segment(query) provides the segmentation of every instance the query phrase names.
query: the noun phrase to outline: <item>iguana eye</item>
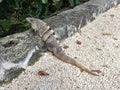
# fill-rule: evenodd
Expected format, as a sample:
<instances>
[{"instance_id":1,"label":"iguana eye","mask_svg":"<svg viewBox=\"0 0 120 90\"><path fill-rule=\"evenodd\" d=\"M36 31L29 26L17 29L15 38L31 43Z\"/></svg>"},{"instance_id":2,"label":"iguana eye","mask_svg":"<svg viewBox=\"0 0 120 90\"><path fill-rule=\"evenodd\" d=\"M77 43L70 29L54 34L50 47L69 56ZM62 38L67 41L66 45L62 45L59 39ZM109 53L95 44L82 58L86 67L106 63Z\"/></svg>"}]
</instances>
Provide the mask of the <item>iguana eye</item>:
<instances>
[{"instance_id":1,"label":"iguana eye","mask_svg":"<svg viewBox=\"0 0 120 90\"><path fill-rule=\"evenodd\" d=\"M31 20L30 18L30 22L33 22L32 18Z\"/></svg>"}]
</instances>

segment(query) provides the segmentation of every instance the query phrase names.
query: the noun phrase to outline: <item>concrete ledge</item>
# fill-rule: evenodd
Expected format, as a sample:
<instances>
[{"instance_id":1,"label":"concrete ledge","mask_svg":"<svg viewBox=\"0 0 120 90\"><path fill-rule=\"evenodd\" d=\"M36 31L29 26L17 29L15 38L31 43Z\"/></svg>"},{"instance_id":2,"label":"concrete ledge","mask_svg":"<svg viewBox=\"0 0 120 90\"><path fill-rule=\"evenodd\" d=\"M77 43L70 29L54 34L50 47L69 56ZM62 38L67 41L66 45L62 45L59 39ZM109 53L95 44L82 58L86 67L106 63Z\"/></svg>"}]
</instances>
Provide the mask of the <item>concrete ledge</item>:
<instances>
[{"instance_id":1,"label":"concrete ledge","mask_svg":"<svg viewBox=\"0 0 120 90\"><path fill-rule=\"evenodd\" d=\"M91 21L99 14L104 12L112 7L117 5L117 3L118 5L120 1L118 0L90 0L90 1L85 3L82 5L76 6L75 8L68 10L62 12L56 16L54 16L50 18L45 20L51 27L56 28L67 25L72 24L78 26L81 24L82 27L84 25L81 23L85 23L83 22L87 23L87 21Z\"/></svg>"},{"instance_id":2,"label":"concrete ledge","mask_svg":"<svg viewBox=\"0 0 120 90\"><path fill-rule=\"evenodd\" d=\"M76 6L75 8L68 10L64 11L60 13L56 16L50 17L52 18L45 19L45 23L46 22L59 34L60 38L60 40L64 39L70 36L74 33L76 32L76 30L82 27L88 23L89 22L93 21L97 15L106 11L112 7L115 6L120 3L120 0L89 0L91 1L87 2L82 5Z\"/></svg>"}]
</instances>

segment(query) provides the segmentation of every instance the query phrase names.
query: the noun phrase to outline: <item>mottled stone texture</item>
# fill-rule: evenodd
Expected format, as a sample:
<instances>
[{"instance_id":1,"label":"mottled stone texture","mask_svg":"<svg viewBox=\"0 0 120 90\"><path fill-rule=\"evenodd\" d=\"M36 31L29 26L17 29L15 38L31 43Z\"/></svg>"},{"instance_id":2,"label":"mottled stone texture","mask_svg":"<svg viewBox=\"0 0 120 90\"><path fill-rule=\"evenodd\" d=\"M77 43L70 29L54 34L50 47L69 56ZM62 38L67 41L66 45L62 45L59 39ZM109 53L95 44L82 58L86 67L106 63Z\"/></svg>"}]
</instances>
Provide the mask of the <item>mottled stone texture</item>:
<instances>
[{"instance_id":1,"label":"mottled stone texture","mask_svg":"<svg viewBox=\"0 0 120 90\"><path fill-rule=\"evenodd\" d=\"M62 40L72 35L76 32L76 30L82 27L88 23L89 22L95 19L95 17L99 14L104 12L110 8L114 6L115 6L120 3L120 0L90 0L90 1L85 3L82 5L76 6L75 8L68 10L62 12L57 15L50 18L43 20L45 21L50 25L59 37L60 40ZM39 37L31 32L31 30L21 33L8 36L1 39L0 40L0 57L2 57L7 62L14 63L18 63L25 58L27 54L31 49L33 47L36 45L39 46L40 50L42 49L43 43ZM0 58L0 84L3 84L1 83L6 82L13 79L14 78L19 75L19 73L23 70L19 67L16 67L8 69L4 69L2 66L2 61ZM34 53L33 56L30 61L33 63L36 60L41 56L40 53L40 51L38 51Z\"/></svg>"}]
</instances>

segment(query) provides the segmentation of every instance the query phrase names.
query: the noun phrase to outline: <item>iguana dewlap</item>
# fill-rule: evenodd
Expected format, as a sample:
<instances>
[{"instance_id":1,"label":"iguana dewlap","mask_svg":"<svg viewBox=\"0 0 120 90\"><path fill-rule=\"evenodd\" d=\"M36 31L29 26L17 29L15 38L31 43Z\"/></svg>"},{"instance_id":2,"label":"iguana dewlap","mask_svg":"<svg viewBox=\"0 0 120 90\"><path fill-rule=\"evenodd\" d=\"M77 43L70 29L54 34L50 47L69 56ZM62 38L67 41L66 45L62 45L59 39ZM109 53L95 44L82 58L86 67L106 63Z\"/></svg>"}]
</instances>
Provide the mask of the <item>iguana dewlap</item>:
<instances>
[{"instance_id":1,"label":"iguana dewlap","mask_svg":"<svg viewBox=\"0 0 120 90\"><path fill-rule=\"evenodd\" d=\"M77 67L82 71L84 71L90 74L98 76L101 71L99 70L90 70L82 65L79 63L81 62L79 62L74 59L73 59L65 54L62 50L62 49L59 44L57 39L56 39L54 31L51 29L50 30L50 26L49 26L43 21L39 19L35 18L26 18L26 21L30 23L32 27L39 35L45 43L47 45L47 49L51 52L58 58L62 61L73 65Z\"/></svg>"}]
</instances>

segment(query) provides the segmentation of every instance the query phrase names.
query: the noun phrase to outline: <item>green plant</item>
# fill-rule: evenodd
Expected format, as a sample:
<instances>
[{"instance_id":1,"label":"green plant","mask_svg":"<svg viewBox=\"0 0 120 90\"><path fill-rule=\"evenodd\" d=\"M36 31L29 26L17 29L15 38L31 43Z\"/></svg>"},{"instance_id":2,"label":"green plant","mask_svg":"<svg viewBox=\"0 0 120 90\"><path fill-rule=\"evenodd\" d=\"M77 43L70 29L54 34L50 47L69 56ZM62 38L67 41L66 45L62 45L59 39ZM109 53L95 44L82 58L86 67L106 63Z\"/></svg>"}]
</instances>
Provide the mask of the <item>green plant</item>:
<instances>
[{"instance_id":1,"label":"green plant","mask_svg":"<svg viewBox=\"0 0 120 90\"><path fill-rule=\"evenodd\" d=\"M21 28L25 30L27 28L22 28L24 27L28 27L28 25L26 26L24 26L25 22L25 18L28 17L34 17L43 19L49 17L53 15L56 15L59 11L63 10L67 7L68 8L70 8L76 5L82 3L80 2L89 1L87 0L3 0L0 4L0 31L1 29L6 32L7 32L12 29L16 29L12 27L16 25L19 29L21 25Z\"/></svg>"}]
</instances>

